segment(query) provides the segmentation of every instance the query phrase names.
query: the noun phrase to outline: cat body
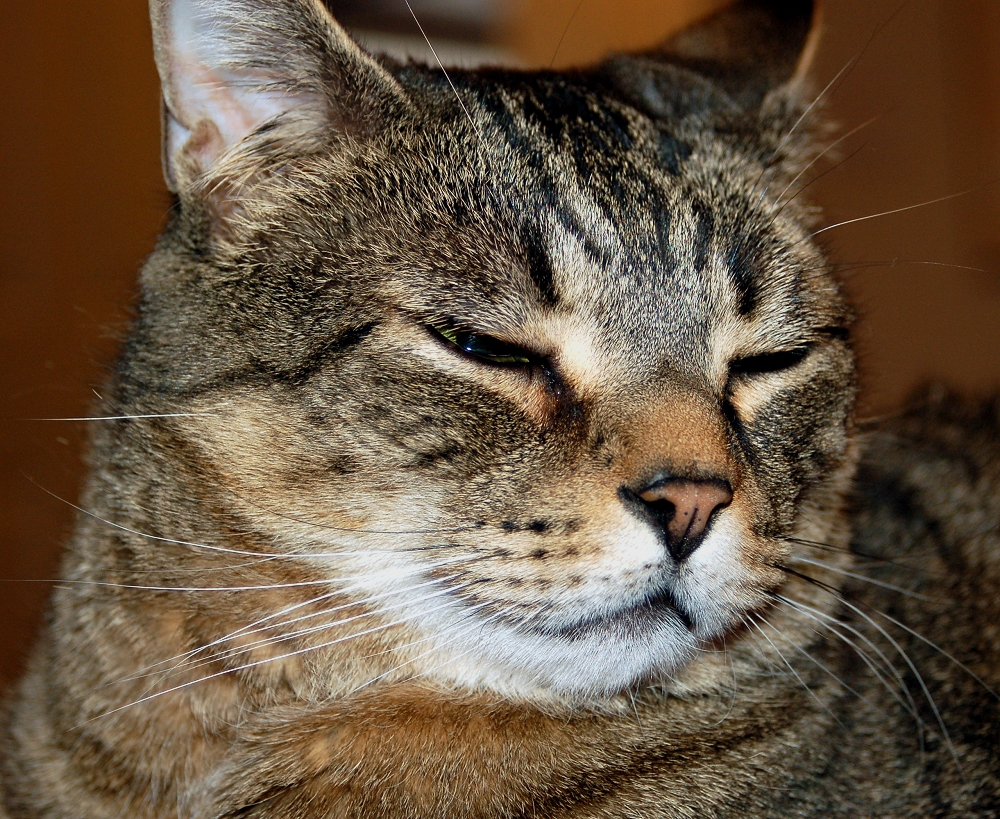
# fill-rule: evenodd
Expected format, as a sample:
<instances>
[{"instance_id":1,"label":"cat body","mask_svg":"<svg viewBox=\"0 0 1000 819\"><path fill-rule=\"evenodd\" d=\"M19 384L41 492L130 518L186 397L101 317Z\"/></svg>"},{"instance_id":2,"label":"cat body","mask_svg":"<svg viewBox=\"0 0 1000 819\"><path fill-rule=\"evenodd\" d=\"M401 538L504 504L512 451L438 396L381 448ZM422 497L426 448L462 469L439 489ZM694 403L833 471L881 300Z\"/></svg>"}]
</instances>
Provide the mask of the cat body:
<instances>
[{"instance_id":1,"label":"cat body","mask_svg":"<svg viewBox=\"0 0 1000 819\"><path fill-rule=\"evenodd\" d=\"M365 55L314 0L152 0L155 46L164 89L164 172L178 204L141 277L136 319L108 389L90 454L90 475L49 624L6 719L1 813L20 817L589 817L995 816L998 802L998 620L999 412L938 397L879 431L855 428L851 312L811 235L815 215L793 194L814 157L799 52L812 50L811 9L788 3L745 2L672 40L662 50L575 72L440 71Z\"/></svg>"}]
</instances>

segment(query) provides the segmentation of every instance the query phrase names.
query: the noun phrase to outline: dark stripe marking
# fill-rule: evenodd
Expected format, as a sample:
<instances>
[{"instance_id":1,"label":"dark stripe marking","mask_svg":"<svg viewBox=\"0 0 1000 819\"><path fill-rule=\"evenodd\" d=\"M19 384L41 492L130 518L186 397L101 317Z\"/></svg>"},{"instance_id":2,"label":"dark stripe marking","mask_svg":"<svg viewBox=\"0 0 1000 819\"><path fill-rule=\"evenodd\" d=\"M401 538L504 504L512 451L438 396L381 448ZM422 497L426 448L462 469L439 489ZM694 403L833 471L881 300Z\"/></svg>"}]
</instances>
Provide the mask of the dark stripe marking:
<instances>
[{"instance_id":1,"label":"dark stripe marking","mask_svg":"<svg viewBox=\"0 0 1000 819\"><path fill-rule=\"evenodd\" d=\"M529 275L539 291L543 304L551 307L558 303L558 297L554 283L554 275L549 258L537 225L527 222L522 225L521 232L521 242Z\"/></svg>"},{"instance_id":2,"label":"dark stripe marking","mask_svg":"<svg viewBox=\"0 0 1000 819\"><path fill-rule=\"evenodd\" d=\"M759 299L760 284L759 280L761 248L758 241L748 236L743 236L728 253L728 271L737 295L739 315L746 316L753 312Z\"/></svg>"},{"instance_id":3,"label":"dark stripe marking","mask_svg":"<svg viewBox=\"0 0 1000 819\"><path fill-rule=\"evenodd\" d=\"M695 234L693 238L694 266L696 271L701 272L705 270L715 231L715 219L709 207L702 202L695 200L692 205L692 211L695 218Z\"/></svg>"}]
</instances>

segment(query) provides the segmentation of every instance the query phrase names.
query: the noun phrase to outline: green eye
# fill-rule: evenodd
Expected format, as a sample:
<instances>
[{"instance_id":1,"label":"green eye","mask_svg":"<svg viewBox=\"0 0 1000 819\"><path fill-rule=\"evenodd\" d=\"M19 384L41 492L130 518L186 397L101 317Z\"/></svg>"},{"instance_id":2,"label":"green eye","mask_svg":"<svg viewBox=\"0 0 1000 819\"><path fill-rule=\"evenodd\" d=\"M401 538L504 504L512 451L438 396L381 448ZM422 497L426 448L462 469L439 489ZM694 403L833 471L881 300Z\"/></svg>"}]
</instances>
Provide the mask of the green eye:
<instances>
[{"instance_id":1,"label":"green eye","mask_svg":"<svg viewBox=\"0 0 1000 819\"><path fill-rule=\"evenodd\" d=\"M535 357L527 351L514 345L484 334L467 331L452 327L439 325L430 327L434 332L450 344L465 353L487 363L500 366L525 366L537 363Z\"/></svg>"}]
</instances>

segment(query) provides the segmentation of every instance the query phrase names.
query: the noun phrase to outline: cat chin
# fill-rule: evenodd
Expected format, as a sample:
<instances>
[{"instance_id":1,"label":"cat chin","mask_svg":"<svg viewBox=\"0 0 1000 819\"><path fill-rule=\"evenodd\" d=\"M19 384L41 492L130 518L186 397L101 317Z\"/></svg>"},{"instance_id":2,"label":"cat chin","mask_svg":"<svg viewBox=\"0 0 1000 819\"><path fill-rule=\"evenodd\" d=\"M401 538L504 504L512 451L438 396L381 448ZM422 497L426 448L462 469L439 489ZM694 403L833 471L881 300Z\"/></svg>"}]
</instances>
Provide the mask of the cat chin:
<instances>
[{"instance_id":1,"label":"cat chin","mask_svg":"<svg viewBox=\"0 0 1000 819\"><path fill-rule=\"evenodd\" d=\"M507 626L486 627L472 645L452 644L448 648L455 661L440 666L437 675L449 684L469 690L490 690L509 698L530 700L556 697L577 701L601 699L616 695L644 681L667 678L690 662L701 644L678 614L663 608L652 609L635 607L615 616L556 634L515 630Z\"/></svg>"}]
</instances>

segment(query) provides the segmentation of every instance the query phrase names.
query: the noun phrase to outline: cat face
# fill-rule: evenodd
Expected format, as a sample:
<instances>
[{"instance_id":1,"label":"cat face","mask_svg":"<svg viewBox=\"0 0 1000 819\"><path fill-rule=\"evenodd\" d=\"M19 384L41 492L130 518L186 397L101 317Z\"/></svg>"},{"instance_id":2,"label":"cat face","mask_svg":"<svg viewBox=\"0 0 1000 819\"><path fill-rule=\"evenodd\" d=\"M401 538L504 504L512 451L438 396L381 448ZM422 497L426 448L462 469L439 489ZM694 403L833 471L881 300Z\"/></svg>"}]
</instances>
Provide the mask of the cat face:
<instances>
[{"instance_id":1,"label":"cat face","mask_svg":"<svg viewBox=\"0 0 1000 819\"><path fill-rule=\"evenodd\" d=\"M678 672L702 648L737 634L748 616L763 615L786 576L778 568L792 536L821 537L839 521L839 491L850 469L850 424L854 379L846 306L809 234L807 213L787 193L802 160L789 133L801 112L789 90L737 103L723 86L669 62L620 61L580 74L451 73L379 63L360 52L319 8L306 3L224 4L205 1L162 5L158 53L168 107L167 174L180 196L181 212L144 275L143 304L121 372L122 401L196 413L172 431L191 449L212 500L276 553L301 555L309 577L329 582L339 604L364 613L343 635L378 633L388 665L448 682L521 694L603 695ZM243 65L226 30L271 37L292 29L290 69ZM238 91L221 106L192 92L205 75L226 78ZM242 5L238 30L225 14Z\"/></svg>"}]
</instances>

